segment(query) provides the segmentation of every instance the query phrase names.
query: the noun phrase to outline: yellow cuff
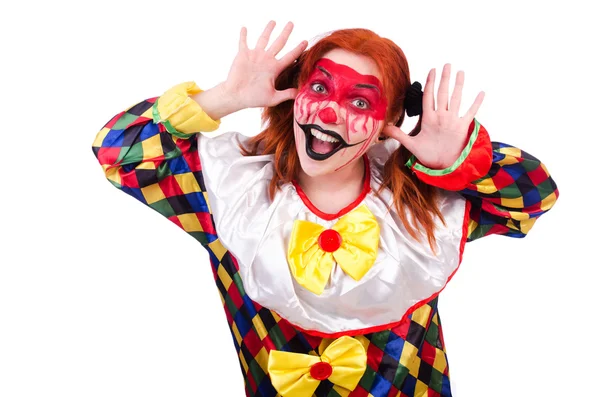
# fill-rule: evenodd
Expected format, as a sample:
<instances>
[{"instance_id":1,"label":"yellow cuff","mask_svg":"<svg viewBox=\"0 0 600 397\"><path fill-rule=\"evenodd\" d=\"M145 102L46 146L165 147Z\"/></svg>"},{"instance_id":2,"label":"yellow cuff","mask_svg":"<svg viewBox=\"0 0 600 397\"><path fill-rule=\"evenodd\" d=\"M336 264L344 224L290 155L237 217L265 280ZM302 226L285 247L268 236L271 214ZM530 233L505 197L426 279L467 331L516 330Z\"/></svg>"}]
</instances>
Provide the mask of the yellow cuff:
<instances>
[{"instance_id":1,"label":"yellow cuff","mask_svg":"<svg viewBox=\"0 0 600 397\"><path fill-rule=\"evenodd\" d=\"M203 91L193 82L185 82L177 85L166 91L162 96L158 98L155 109L157 111L154 118L155 123L162 122L171 133L178 134L191 135L198 132L210 132L216 130L220 124L220 120L214 120L207 115L196 101L189 96L194 95Z\"/></svg>"}]
</instances>

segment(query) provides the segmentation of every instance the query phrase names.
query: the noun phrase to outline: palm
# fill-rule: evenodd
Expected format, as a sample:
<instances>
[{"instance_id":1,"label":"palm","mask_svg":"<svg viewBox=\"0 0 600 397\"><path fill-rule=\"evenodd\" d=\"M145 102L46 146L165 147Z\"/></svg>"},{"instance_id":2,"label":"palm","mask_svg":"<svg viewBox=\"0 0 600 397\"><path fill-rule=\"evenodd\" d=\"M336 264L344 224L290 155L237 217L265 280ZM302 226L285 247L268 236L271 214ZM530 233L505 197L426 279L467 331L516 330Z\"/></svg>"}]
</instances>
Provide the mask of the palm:
<instances>
[{"instance_id":1,"label":"palm","mask_svg":"<svg viewBox=\"0 0 600 397\"><path fill-rule=\"evenodd\" d=\"M417 157L420 162L427 167L434 169L443 169L448 167L456 161L467 142L469 126L473 120L484 98L484 93L480 92L471 107L463 117L458 116L464 82L464 74L461 70L457 73L456 82L450 102L448 102L450 71L450 65L446 64L443 70L437 97L437 110L435 107L433 89L435 81L435 70L430 71L424 90L423 99L423 111L421 129L420 133L412 138L396 127L390 125L383 130L385 134L396 139Z\"/></svg>"},{"instance_id":2,"label":"palm","mask_svg":"<svg viewBox=\"0 0 600 397\"><path fill-rule=\"evenodd\" d=\"M260 54L250 51L238 53L233 63L227 79L227 83L244 97L251 99L260 104L262 103L267 104L275 94L274 81L277 75L277 64L271 59L261 59Z\"/></svg>"},{"instance_id":3,"label":"palm","mask_svg":"<svg viewBox=\"0 0 600 397\"><path fill-rule=\"evenodd\" d=\"M293 28L293 24L288 23L279 36L268 49L266 48L271 34L275 26L275 22L270 21L260 37L254 49L249 49L246 41L247 31L243 27L240 34L239 51L234 60L225 83L228 91L236 93L244 102L243 107L266 107L273 106L286 100L294 98L297 92L294 88L278 92L275 88L275 81L278 75L297 58L307 46L307 41L302 42L279 60L275 57L285 45Z\"/></svg>"}]
</instances>

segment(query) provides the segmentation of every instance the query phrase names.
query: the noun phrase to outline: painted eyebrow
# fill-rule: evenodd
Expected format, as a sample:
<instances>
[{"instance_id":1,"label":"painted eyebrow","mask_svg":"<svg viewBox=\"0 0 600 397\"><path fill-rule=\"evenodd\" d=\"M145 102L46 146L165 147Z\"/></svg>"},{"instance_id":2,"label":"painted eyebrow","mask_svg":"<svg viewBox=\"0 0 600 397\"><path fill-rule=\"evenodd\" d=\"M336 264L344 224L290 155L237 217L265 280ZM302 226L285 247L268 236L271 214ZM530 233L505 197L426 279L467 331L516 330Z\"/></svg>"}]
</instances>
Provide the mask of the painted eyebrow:
<instances>
[{"instance_id":1,"label":"painted eyebrow","mask_svg":"<svg viewBox=\"0 0 600 397\"><path fill-rule=\"evenodd\" d=\"M332 79L332 75L324 68L320 66L316 67L321 71L330 79Z\"/></svg>"},{"instance_id":2,"label":"painted eyebrow","mask_svg":"<svg viewBox=\"0 0 600 397\"><path fill-rule=\"evenodd\" d=\"M357 84L353 87L360 88L373 89L377 91L378 92L380 92L379 88L375 85L369 84L363 83L365 84ZM332 75L326 69L321 66L317 66L318 70L319 70L325 74L329 79L333 79Z\"/></svg>"},{"instance_id":3,"label":"painted eyebrow","mask_svg":"<svg viewBox=\"0 0 600 397\"><path fill-rule=\"evenodd\" d=\"M379 88L377 86L370 84L358 84L354 86L357 88L362 88L373 89L377 91L378 92L380 92Z\"/></svg>"}]
</instances>

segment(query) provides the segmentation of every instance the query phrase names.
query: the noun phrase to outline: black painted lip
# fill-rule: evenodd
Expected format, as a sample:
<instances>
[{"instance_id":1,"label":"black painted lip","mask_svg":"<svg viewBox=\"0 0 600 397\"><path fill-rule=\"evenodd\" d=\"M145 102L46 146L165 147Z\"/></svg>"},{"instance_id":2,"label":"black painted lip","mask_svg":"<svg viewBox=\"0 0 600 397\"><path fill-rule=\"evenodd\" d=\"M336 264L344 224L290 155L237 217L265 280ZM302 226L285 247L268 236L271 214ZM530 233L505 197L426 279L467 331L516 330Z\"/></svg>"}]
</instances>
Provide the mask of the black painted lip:
<instances>
[{"instance_id":1,"label":"black painted lip","mask_svg":"<svg viewBox=\"0 0 600 397\"><path fill-rule=\"evenodd\" d=\"M305 135L305 144L307 155L312 159L318 161L322 161L328 159L340 150L346 148L358 145L366 141L366 139L360 142L353 144L349 144L337 133L333 131L324 129L320 126L316 124L301 124L296 120L297 124L303 131ZM311 133L311 129L315 129L321 132L334 138L338 139L339 142L337 147L329 153L323 154L317 153L311 149L311 143L314 138Z\"/></svg>"}]
</instances>

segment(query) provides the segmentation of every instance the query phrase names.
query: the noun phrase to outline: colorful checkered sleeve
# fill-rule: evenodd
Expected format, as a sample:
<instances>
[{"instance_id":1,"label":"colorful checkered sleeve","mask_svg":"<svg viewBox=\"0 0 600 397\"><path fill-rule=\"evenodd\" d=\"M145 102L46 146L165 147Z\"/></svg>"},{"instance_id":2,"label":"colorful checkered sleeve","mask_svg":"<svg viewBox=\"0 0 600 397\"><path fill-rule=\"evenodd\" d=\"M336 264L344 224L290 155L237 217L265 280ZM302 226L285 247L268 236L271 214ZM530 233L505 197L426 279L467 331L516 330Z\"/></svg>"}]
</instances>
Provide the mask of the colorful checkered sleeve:
<instances>
[{"instance_id":1,"label":"colorful checkered sleeve","mask_svg":"<svg viewBox=\"0 0 600 397\"><path fill-rule=\"evenodd\" d=\"M93 151L101 165L107 178L114 186L152 208L170 220L204 245L217 239L213 220L209 210L200 161L197 151L198 134L182 135L169 133L165 124L158 116L157 105L158 98L151 98L135 105L129 109L114 116L98 133L93 144Z\"/></svg>"},{"instance_id":2,"label":"colorful checkered sleeve","mask_svg":"<svg viewBox=\"0 0 600 397\"><path fill-rule=\"evenodd\" d=\"M468 241L472 241L481 237L493 234L498 234L514 237L524 237L529 231L539 216L546 212L553 206L559 195L556 185L543 164L536 158L519 149L503 143L492 142L492 166L485 176L471 183L460 193L471 202Z\"/></svg>"}]
</instances>

